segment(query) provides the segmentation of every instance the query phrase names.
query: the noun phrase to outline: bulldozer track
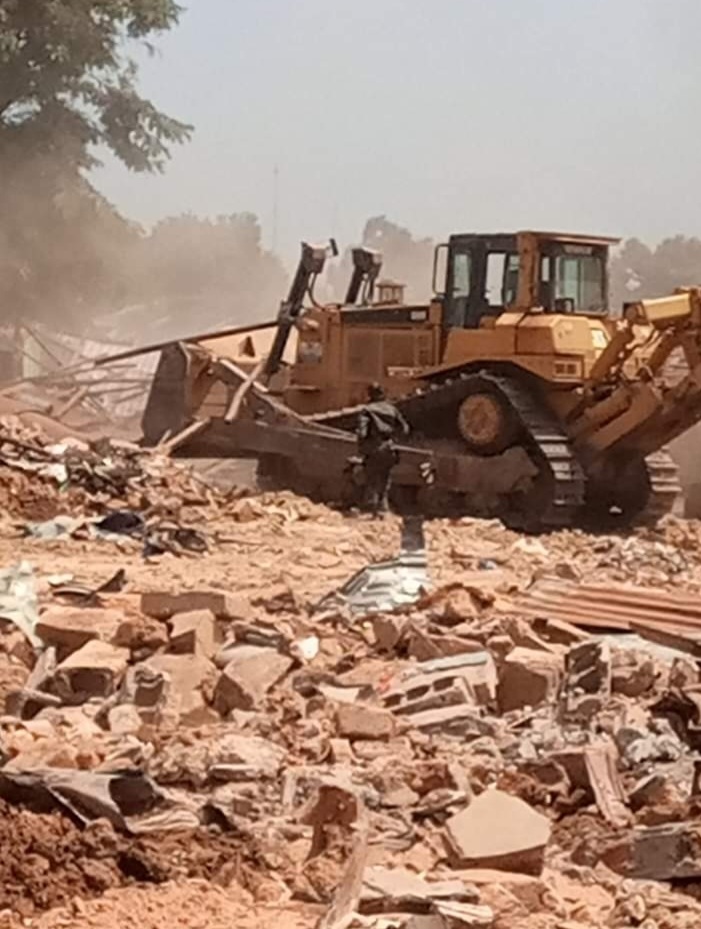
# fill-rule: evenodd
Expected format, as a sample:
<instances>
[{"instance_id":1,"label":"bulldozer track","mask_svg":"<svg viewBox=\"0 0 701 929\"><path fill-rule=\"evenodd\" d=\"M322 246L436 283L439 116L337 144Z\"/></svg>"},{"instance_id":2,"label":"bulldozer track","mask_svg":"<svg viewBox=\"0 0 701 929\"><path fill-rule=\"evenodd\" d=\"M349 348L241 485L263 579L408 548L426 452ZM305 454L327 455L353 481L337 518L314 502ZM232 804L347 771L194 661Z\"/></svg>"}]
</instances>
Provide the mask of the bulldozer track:
<instances>
[{"instance_id":1,"label":"bulldozer track","mask_svg":"<svg viewBox=\"0 0 701 929\"><path fill-rule=\"evenodd\" d=\"M447 405L461 401L479 384L488 383L505 397L517 418L526 437L524 445L540 467L548 470L553 480L549 500L543 499L541 511L529 513L528 523L536 522L543 528L554 528L571 525L584 502L586 478L571 448L568 437L557 421L532 393L511 377L483 371L464 371L457 374L438 377L426 383L426 387L393 400L409 420L416 424ZM307 417L309 421L352 430L355 416L362 409L361 405Z\"/></svg>"},{"instance_id":2,"label":"bulldozer track","mask_svg":"<svg viewBox=\"0 0 701 929\"><path fill-rule=\"evenodd\" d=\"M542 516L543 525L554 526L570 525L584 502L586 481L584 473L571 448L569 438L553 416L513 379L491 375L487 375L507 397L512 407L516 412L528 436L551 471L554 483L551 504Z\"/></svg>"}]
</instances>

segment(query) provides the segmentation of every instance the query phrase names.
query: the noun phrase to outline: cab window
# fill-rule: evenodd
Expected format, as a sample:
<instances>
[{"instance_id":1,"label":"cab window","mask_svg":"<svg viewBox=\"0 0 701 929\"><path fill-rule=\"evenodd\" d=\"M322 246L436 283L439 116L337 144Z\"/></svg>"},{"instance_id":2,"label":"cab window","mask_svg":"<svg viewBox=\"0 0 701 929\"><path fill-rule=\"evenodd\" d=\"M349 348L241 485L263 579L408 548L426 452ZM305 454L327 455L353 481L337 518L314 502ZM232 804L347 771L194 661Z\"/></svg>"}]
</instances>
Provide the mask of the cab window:
<instances>
[{"instance_id":1,"label":"cab window","mask_svg":"<svg viewBox=\"0 0 701 929\"><path fill-rule=\"evenodd\" d=\"M556 280L555 299L569 301L576 311L587 313L601 312L605 309L604 278L604 270L601 260L595 256L581 256L561 255L556 258L555 282Z\"/></svg>"},{"instance_id":2,"label":"cab window","mask_svg":"<svg viewBox=\"0 0 701 929\"><path fill-rule=\"evenodd\" d=\"M518 289L518 281L520 264L519 255L516 253L510 253L507 257L503 288L504 292L503 302L506 307L516 304Z\"/></svg>"},{"instance_id":3,"label":"cab window","mask_svg":"<svg viewBox=\"0 0 701 929\"><path fill-rule=\"evenodd\" d=\"M486 301L491 308L503 307L504 303L504 297L503 290L506 259L506 254L502 252L493 252L488 254L486 274Z\"/></svg>"},{"instance_id":4,"label":"cab window","mask_svg":"<svg viewBox=\"0 0 701 929\"><path fill-rule=\"evenodd\" d=\"M460 252L455 255L454 264L452 297L465 297L469 296L470 290L470 253Z\"/></svg>"}]
</instances>

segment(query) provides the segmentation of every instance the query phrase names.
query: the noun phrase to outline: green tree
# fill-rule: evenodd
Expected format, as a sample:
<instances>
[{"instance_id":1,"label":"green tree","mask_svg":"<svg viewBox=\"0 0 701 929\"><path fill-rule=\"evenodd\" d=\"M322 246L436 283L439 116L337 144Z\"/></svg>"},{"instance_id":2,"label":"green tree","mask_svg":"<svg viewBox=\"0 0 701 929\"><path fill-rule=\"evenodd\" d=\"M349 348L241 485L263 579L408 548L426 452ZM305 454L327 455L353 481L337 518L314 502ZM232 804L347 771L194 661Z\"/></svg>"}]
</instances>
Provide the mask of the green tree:
<instances>
[{"instance_id":1,"label":"green tree","mask_svg":"<svg viewBox=\"0 0 701 929\"><path fill-rule=\"evenodd\" d=\"M114 292L117 270L110 259L139 235L94 191L85 174L98 163L99 148L109 150L132 171L162 171L172 145L187 140L192 128L160 112L137 88L138 69L131 52L177 24L181 10L175 0L0 0L0 281L0 321L26 315L56 317L85 315L81 308Z\"/></svg>"},{"instance_id":2,"label":"green tree","mask_svg":"<svg viewBox=\"0 0 701 929\"><path fill-rule=\"evenodd\" d=\"M83 168L95 164L94 146L104 144L129 167L138 171L162 169L170 144L186 140L191 128L159 112L151 102L140 96L136 88L137 66L128 52L135 42L148 45L151 37L176 25L181 9L173 0L0 0L0 154L5 157L24 157L28 150L40 148Z\"/></svg>"}]
</instances>

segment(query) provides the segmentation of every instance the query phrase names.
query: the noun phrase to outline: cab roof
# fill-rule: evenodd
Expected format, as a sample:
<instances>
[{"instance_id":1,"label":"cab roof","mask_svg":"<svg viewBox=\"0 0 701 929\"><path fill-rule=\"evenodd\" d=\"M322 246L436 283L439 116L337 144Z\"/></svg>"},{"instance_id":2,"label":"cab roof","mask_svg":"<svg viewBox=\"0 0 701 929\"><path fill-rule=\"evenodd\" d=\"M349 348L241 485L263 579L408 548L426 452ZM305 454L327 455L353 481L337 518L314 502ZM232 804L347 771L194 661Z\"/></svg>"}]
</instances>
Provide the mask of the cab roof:
<instances>
[{"instance_id":1,"label":"cab roof","mask_svg":"<svg viewBox=\"0 0 701 929\"><path fill-rule=\"evenodd\" d=\"M520 230L515 232L505 233L468 233L454 234L450 236L450 240L482 240L488 243L500 243L504 245L510 242L514 242L520 236L525 235L532 236L541 241L547 241L588 245L610 246L620 243L621 239L616 237L536 230Z\"/></svg>"}]
</instances>

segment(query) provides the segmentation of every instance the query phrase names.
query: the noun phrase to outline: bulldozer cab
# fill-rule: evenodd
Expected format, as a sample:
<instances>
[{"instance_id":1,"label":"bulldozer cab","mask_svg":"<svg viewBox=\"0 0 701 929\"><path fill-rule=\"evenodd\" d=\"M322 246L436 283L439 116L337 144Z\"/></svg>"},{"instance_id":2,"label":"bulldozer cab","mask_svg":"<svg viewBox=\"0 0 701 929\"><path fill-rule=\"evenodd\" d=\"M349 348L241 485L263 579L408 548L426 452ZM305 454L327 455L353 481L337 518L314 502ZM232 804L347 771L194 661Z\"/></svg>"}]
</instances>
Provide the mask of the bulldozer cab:
<instances>
[{"instance_id":1,"label":"bulldozer cab","mask_svg":"<svg viewBox=\"0 0 701 929\"><path fill-rule=\"evenodd\" d=\"M525 312L604 316L608 314L608 251L617 239L535 232L521 232L512 234L465 234L452 236L447 244L437 246L434 268L434 287L444 306L444 323L447 328L479 328L489 317L497 317L507 309ZM440 265L444 266L443 287L437 286Z\"/></svg>"}]
</instances>

